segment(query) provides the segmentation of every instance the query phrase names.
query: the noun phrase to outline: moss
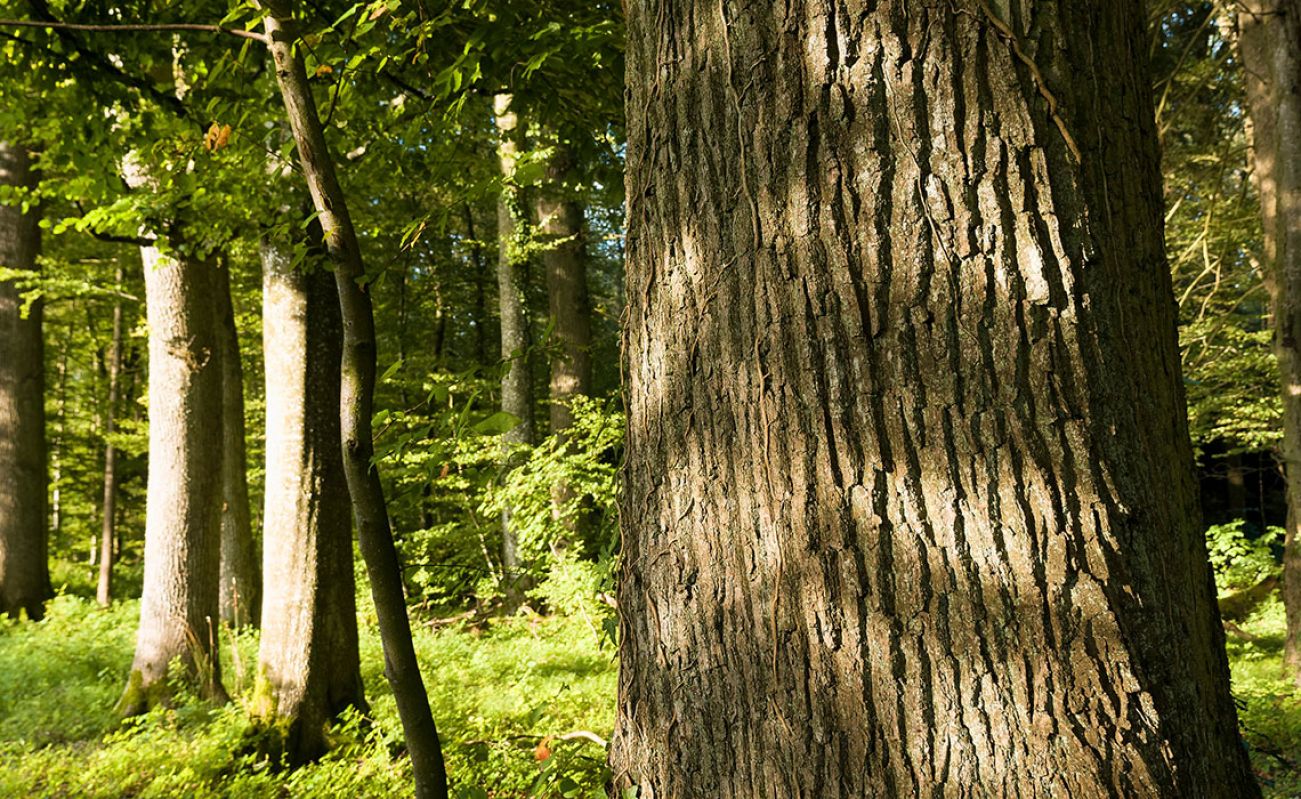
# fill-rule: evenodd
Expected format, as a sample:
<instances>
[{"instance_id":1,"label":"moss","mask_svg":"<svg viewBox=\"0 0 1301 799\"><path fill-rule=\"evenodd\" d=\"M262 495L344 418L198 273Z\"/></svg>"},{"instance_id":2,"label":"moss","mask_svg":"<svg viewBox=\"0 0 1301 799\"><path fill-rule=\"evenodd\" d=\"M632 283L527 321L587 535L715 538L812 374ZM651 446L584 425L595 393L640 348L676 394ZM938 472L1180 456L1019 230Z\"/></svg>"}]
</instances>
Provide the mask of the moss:
<instances>
[{"instance_id":1,"label":"moss","mask_svg":"<svg viewBox=\"0 0 1301 799\"><path fill-rule=\"evenodd\" d=\"M277 701L272 683L263 667L259 671L254 683L253 692L247 704L248 714L255 718L270 718L274 716L277 708Z\"/></svg>"},{"instance_id":2,"label":"moss","mask_svg":"<svg viewBox=\"0 0 1301 799\"><path fill-rule=\"evenodd\" d=\"M148 684L144 682L143 673L138 669L132 669L128 678L127 686L114 708L114 713L121 719L145 714L152 708L165 703L168 697L168 692L165 680L156 680Z\"/></svg>"}]
</instances>

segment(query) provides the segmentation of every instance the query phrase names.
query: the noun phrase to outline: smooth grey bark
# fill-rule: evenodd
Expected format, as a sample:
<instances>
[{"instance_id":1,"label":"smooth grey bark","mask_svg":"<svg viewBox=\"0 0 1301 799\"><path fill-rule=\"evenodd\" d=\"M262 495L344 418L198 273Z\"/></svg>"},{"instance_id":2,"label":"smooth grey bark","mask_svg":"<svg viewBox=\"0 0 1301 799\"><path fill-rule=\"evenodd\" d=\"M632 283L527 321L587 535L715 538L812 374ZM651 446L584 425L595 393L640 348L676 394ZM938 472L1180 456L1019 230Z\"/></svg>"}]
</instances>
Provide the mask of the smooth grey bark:
<instances>
[{"instance_id":1,"label":"smooth grey bark","mask_svg":"<svg viewBox=\"0 0 1301 799\"><path fill-rule=\"evenodd\" d=\"M376 374L376 343L372 303L361 282L366 274L360 247L335 170L302 61L293 49L298 37L292 17L292 5L286 0L264 3L269 12L264 24L283 102L296 144L300 163L325 237L325 245L333 263L344 333L341 371L340 428L345 471L361 550L371 584L385 656L385 673L394 694L413 768L417 799L448 799L447 777L438 732L430 709L413 644L400 566L388 518L382 483L373 462L374 448L371 424Z\"/></svg>"},{"instance_id":2,"label":"smooth grey bark","mask_svg":"<svg viewBox=\"0 0 1301 799\"><path fill-rule=\"evenodd\" d=\"M627 456L622 495L621 664L617 724L610 757L616 790L636 784L639 799L787 797L1250 797L1260 795L1237 730L1223 638L1202 534L1176 341L1176 312L1162 240L1161 183L1141 4L1118 0L1078 3L690 2L674 6L628 2Z\"/></svg>"},{"instance_id":3,"label":"smooth grey bark","mask_svg":"<svg viewBox=\"0 0 1301 799\"><path fill-rule=\"evenodd\" d=\"M515 178L521 132L518 115L512 108L513 97L507 93L494 96L494 117L499 136L498 155L503 184L497 205L497 228L498 250L497 277L501 351L505 366L501 378L501 410L519 421L501 436L509 460L512 445L533 444L535 427L531 361L531 339L526 292L527 278L527 259L519 250L519 221L522 217L522 199ZM523 602L523 589L519 579L518 538L511 519L511 512L508 508L501 514L503 587L507 613L514 613ZM512 465L508 462L503 465L504 472Z\"/></svg>"},{"instance_id":4,"label":"smooth grey bark","mask_svg":"<svg viewBox=\"0 0 1301 799\"><path fill-rule=\"evenodd\" d=\"M326 726L348 707L366 708L360 672L349 498L340 443L339 391L342 336L338 297L333 276L320 267L307 274L293 267L290 249L269 239L260 245L263 268L263 335L267 382L266 488L263 534L265 584L259 666L258 706L253 709L277 735L273 747L294 766L317 758L327 750Z\"/></svg>"},{"instance_id":5,"label":"smooth grey bark","mask_svg":"<svg viewBox=\"0 0 1301 799\"><path fill-rule=\"evenodd\" d=\"M44 351L42 333L42 302L34 301L26 316L22 315L23 299L14 281L0 281L0 613L15 616L24 611L31 620L43 618L45 601L52 595L48 567L47 491L48 487L44 400ZM39 213L34 207L25 213L16 205L0 205L0 267L27 271L35 269L40 244ZM0 185L26 189L35 188L37 181L25 146L0 141Z\"/></svg>"},{"instance_id":6,"label":"smooth grey bark","mask_svg":"<svg viewBox=\"0 0 1301 799\"><path fill-rule=\"evenodd\" d=\"M99 568L96 595L97 602L102 607L108 607L112 601L113 568L115 563L116 509L118 473L117 468L117 450L113 442L116 429L122 367L124 327L122 299L116 299L114 305L112 323L112 337L107 361L107 393L104 418L105 447L101 515L101 534L99 544ZM115 286L120 292L124 278L123 269L119 266L116 273Z\"/></svg>"},{"instance_id":7,"label":"smooth grey bark","mask_svg":"<svg viewBox=\"0 0 1301 799\"><path fill-rule=\"evenodd\" d=\"M1270 293L1275 355L1278 364L1283 410L1283 437L1280 449L1286 479L1288 507L1283 558L1283 595L1287 620L1285 659L1291 678L1301 686L1301 0L1247 0L1238 7L1239 49L1243 64L1247 112L1251 123L1252 175L1261 206L1266 285Z\"/></svg>"},{"instance_id":8,"label":"smooth grey bark","mask_svg":"<svg viewBox=\"0 0 1301 799\"><path fill-rule=\"evenodd\" d=\"M220 264L217 271L217 288L215 297L222 377L222 462L221 466L222 496L219 606L222 621L233 626L257 625L259 621L261 584L256 543L253 536L247 480L243 384L243 373L232 299L228 264Z\"/></svg>"},{"instance_id":9,"label":"smooth grey bark","mask_svg":"<svg viewBox=\"0 0 1301 799\"><path fill-rule=\"evenodd\" d=\"M573 424L572 403L575 396L590 395L591 377L590 355L591 335L591 312L586 270L587 265L582 206L572 195L575 164L573 152L564 144L559 142L554 148L546 168L546 178L536 196L534 204L539 238L546 247L541 257L546 274L550 325L556 346L550 364L550 430L553 435L563 434Z\"/></svg>"},{"instance_id":10,"label":"smooth grey bark","mask_svg":"<svg viewBox=\"0 0 1301 799\"><path fill-rule=\"evenodd\" d=\"M66 327L66 331L62 337L56 368L57 382L55 390L55 409L53 423L47 441L47 455L49 479L49 496L50 514L49 535L57 537L62 529L62 495L63 479L62 458L64 439L67 429L67 421L66 417L68 362L75 330L75 323L70 322Z\"/></svg>"},{"instance_id":11,"label":"smooth grey bark","mask_svg":"<svg viewBox=\"0 0 1301 799\"><path fill-rule=\"evenodd\" d=\"M142 713L165 697L168 664L179 657L187 678L193 680L204 695L219 701L225 701L218 656L222 486L222 380L221 347L217 317L218 267L212 259L174 256L155 247L142 247L149 336L149 448L143 588L139 629L129 682L118 708L125 716Z\"/></svg>"}]
</instances>

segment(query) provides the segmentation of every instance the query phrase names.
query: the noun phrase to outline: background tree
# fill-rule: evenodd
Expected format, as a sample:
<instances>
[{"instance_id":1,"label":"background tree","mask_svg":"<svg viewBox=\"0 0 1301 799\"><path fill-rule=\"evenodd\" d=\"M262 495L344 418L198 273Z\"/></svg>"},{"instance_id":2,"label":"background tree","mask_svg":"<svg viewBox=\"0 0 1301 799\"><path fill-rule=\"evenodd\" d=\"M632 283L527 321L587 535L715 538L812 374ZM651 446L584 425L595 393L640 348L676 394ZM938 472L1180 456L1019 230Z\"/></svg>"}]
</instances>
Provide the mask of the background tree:
<instances>
[{"instance_id":1,"label":"background tree","mask_svg":"<svg viewBox=\"0 0 1301 799\"><path fill-rule=\"evenodd\" d=\"M1252 174L1259 199L1263 234L1262 253L1270 296L1274 346L1282 398L1281 458L1287 481L1288 511L1283 553L1283 596L1289 622L1285 658L1295 680L1301 683L1301 540L1296 532L1301 525L1301 4L1288 0L1264 0L1245 3L1238 14L1240 51L1245 75L1246 107L1252 123Z\"/></svg>"},{"instance_id":2,"label":"background tree","mask_svg":"<svg viewBox=\"0 0 1301 799\"><path fill-rule=\"evenodd\" d=\"M31 619L41 619L45 601L51 594L47 548L47 495L44 358L41 299L26 304L20 292L20 278L31 278L40 244L36 198L32 193L38 182L25 144L0 141L0 614L16 615L23 610Z\"/></svg>"},{"instance_id":3,"label":"background tree","mask_svg":"<svg viewBox=\"0 0 1301 799\"><path fill-rule=\"evenodd\" d=\"M501 378L501 410L514 420L502 437L506 449L503 469L507 471L519 455L516 445L534 444L534 412L532 336L527 297L527 224L521 192L516 180L522 131L518 113L512 106L513 95L502 93L495 96L493 110L499 135L497 149L502 175L502 187L497 206L497 230L498 252L497 278L503 367ZM501 514L502 562L507 610L512 613L522 602L518 535L512 522L512 509L508 507Z\"/></svg>"},{"instance_id":4,"label":"background tree","mask_svg":"<svg viewBox=\"0 0 1301 799\"><path fill-rule=\"evenodd\" d=\"M348 487L343 470L339 425L339 368L342 336L337 293L332 276L315 260L296 267L291 247L268 234L262 246L264 273L264 349L267 367L267 481L264 523L265 613L259 660L260 698L264 705L254 710L271 726L272 748L296 766L322 755L327 749L326 726L348 708L366 709L360 672Z\"/></svg>"},{"instance_id":5,"label":"background tree","mask_svg":"<svg viewBox=\"0 0 1301 799\"><path fill-rule=\"evenodd\" d=\"M104 608L112 603L113 566L116 558L116 514L118 487L117 446L112 440L116 432L124 345L124 317L122 300L118 299L113 306L112 335L106 368L108 385L104 416L105 443L104 450L103 495L101 510L101 534L99 546L99 572L96 590L96 601ZM120 266L115 277L115 285L120 289L123 283L123 275Z\"/></svg>"},{"instance_id":6,"label":"background tree","mask_svg":"<svg viewBox=\"0 0 1301 799\"><path fill-rule=\"evenodd\" d=\"M128 685L119 705L127 716L143 712L164 697L170 662L179 658L188 676L204 695L224 699L217 654L222 500L222 364L216 309L212 300L219 287L218 268L213 259L164 253L156 247L143 248L149 331L149 488L147 496L143 589L137 645Z\"/></svg>"},{"instance_id":7,"label":"background tree","mask_svg":"<svg viewBox=\"0 0 1301 799\"><path fill-rule=\"evenodd\" d=\"M261 601L261 589L256 546L253 537L247 478L247 466L245 446L244 374L231 294L229 264L219 264L215 297L216 321L222 373L222 459L221 466L222 498L219 606L222 621L237 627L246 624L258 625Z\"/></svg>"},{"instance_id":8,"label":"background tree","mask_svg":"<svg viewBox=\"0 0 1301 799\"><path fill-rule=\"evenodd\" d=\"M385 649L386 673L397 703L414 772L417 798L445 799L448 795L446 772L439 738L415 655L403 590L401 569L392 535L380 476L373 461L372 417L376 371L375 331L372 302L364 290L365 268L358 242L308 82L303 60L293 49L297 42L291 6L281 2L268 6L264 26L289 124L292 130L304 176L323 230L325 245L334 266L343 330L340 401L340 425L344 468L361 549L366 564Z\"/></svg>"}]
</instances>

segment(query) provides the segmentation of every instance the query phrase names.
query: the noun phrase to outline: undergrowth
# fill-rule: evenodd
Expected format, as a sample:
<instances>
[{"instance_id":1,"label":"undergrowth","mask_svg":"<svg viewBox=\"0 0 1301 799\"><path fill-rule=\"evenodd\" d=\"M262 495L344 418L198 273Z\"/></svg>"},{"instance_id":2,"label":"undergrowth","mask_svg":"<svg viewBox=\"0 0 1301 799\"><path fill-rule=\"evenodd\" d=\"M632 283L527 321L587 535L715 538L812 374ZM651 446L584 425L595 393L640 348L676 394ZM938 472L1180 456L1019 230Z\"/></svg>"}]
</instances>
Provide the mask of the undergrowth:
<instances>
[{"instance_id":1,"label":"undergrowth","mask_svg":"<svg viewBox=\"0 0 1301 799\"><path fill-rule=\"evenodd\" d=\"M293 772L282 771L240 746L249 721L240 702L249 700L256 661L257 633L228 634L223 642L225 682L237 701L217 709L180 693L174 705L122 724L112 714L130 662L139 603L126 601L104 612L82 597L60 596L51 603L45 622L0 622L0 797L402 797L411 795L409 763L401 754L401 735L393 701L382 676L382 654L372 618L362 615L362 666L374 723L350 717L335 731L336 748L320 762ZM614 650L586 619L578 616L495 621L485 628L451 625L435 631L428 622L417 625L416 644L442 735L456 799L592 798L605 796L604 749L584 733L607 740L613 725L615 674ZM1228 650L1244 738L1267 798L1301 797L1301 696L1283 676L1281 663L1284 622L1281 603L1273 597L1228 635Z\"/></svg>"},{"instance_id":2,"label":"undergrowth","mask_svg":"<svg viewBox=\"0 0 1301 799\"><path fill-rule=\"evenodd\" d=\"M362 669L373 723L350 717L335 730L336 747L320 762L292 772L282 771L241 745L249 721L242 704L250 699L256 663L257 633L227 634L223 642L223 679L236 701L217 709L179 690L173 705L123 723L111 711L127 680L139 604L131 600L104 612L87 599L66 595L55 598L41 623L0 621L0 797L399 797L411 795L410 763L401 753L400 723L382 672L382 654L373 618L360 617ZM521 797L605 797L605 752L598 741L608 738L613 725L615 665L613 648L579 618L552 617L495 621L486 628L417 626L416 643L446 752L454 797L462 799Z\"/></svg>"}]
</instances>

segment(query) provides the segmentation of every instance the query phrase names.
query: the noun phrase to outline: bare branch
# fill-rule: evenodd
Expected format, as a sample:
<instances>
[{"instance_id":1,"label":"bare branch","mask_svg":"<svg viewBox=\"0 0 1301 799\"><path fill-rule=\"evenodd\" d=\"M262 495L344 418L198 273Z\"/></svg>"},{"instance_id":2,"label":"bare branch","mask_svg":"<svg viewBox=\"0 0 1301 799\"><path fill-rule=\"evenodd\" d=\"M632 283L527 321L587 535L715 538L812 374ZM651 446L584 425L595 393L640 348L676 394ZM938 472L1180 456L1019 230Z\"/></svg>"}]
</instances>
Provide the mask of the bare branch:
<instances>
[{"instance_id":1,"label":"bare branch","mask_svg":"<svg viewBox=\"0 0 1301 799\"><path fill-rule=\"evenodd\" d=\"M222 34L255 41L266 44L266 36L258 32L207 24L191 23L125 24L96 24L49 21L0 19L0 27L22 27L109 33L174 31L189 31Z\"/></svg>"}]
</instances>

